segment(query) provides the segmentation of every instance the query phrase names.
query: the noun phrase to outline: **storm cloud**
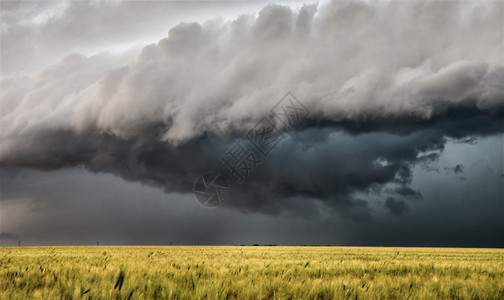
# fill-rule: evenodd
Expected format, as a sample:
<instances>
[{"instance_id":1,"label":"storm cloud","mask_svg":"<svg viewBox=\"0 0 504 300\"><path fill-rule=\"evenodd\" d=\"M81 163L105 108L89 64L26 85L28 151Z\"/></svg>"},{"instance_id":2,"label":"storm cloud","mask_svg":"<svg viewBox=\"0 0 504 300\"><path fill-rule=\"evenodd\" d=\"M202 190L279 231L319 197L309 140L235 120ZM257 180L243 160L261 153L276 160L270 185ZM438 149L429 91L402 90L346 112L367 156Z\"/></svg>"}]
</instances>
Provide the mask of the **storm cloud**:
<instances>
[{"instance_id":1,"label":"storm cloud","mask_svg":"<svg viewBox=\"0 0 504 300\"><path fill-rule=\"evenodd\" d=\"M325 210L340 212L358 222L373 222L373 210L364 194L380 195L393 216L408 214L408 201L422 201L422 193L411 187L413 168L427 161L436 161L448 140L471 142L474 138L502 134L504 105L504 30L502 26L504 5L501 1L478 3L460 1L367 3L363 2L335 1L330 3L305 5L299 9L274 4L265 6L257 15L245 14L229 21L219 18L198 22L181 23L169 29L168 36L143 48L134 60L126 63L120 55L102 53L90 56L74 53L34 75L9 74L2 77L0 124L1 128L0 165L4 168L25 168L49 171L83 166L92 172L113 174L129 181L138 181L170 192L191 193L195 178L203 172L221 168L219 157L261 119L290 90L311 112L303 124L289 135L243 184L232 187L232 197L225 207L240 211L276 215L285 213L310 218L323 215ZM463 169L456 166L453 172L460 173Z\"/></svg>"}]
</instances>

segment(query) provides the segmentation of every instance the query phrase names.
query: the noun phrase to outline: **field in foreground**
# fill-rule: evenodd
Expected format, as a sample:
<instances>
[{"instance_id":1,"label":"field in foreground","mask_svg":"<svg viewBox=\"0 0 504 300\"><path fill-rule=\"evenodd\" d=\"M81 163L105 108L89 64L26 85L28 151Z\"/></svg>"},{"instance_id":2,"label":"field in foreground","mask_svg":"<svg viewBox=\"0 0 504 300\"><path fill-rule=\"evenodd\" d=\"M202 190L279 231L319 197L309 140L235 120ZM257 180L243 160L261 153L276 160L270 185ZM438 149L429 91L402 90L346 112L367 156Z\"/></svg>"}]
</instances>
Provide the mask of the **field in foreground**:
<instances>
[{"instance_id":1,"label":"field in foreground","mask_svg":"<svg viewBox=\"0 0 504 300\"><path fill-rule=\"evenodd\" d=\"M177 299L297 299L402 299L406 298L423 299L443 298L464 299L504 299L504 249L402 248L326 247L290 247L174 246L158 247L152 246L135 247L90 246L86 247L0 247L0 299L24 299L29 298L52 299L160 299L164 298Z\"/></svg>"}]
</instances>

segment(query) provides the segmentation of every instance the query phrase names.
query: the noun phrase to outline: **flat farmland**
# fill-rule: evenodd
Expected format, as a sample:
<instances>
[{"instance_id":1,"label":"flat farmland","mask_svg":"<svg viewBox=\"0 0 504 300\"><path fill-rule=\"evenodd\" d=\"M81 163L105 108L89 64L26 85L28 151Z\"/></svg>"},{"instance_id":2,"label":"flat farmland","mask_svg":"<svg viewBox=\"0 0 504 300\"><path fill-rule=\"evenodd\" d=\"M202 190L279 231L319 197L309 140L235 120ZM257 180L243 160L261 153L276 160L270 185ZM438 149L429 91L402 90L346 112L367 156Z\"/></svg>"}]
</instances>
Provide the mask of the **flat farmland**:
<instances>
[{"instance_id":1,"label":"flat farmland","mask_svg":"<svg viewBox=\"0 0 504 300\"><path fill-rule=\"evenodd\" d=\"M426 248L334 247L242 246L83 246L79 247L0 247L0 299L7 299L407 299L504 299L504 249Z\"/></svg>"}]
</instances>

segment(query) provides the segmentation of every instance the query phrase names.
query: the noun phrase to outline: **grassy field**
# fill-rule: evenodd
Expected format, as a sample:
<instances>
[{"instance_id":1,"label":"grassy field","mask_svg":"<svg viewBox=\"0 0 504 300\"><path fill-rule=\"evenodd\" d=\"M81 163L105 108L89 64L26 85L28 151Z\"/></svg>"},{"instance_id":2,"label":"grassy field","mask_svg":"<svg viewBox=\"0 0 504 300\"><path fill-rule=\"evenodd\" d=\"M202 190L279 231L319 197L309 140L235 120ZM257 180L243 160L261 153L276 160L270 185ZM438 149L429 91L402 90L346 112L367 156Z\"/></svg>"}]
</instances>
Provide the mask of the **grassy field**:
<instances>
[{"instance_id":1,"label":"grassy field","mask_svg":"<svg viewBox=\"0 0 504 300\"><path fill-rule=\"evenodd\" d=\"M463 299L504 299L504 249L404 248L326 247L226 247L200 246L132 247L90 246L86 247L0 247L0 299L164 299L358 299L427 299L440 298Z\"/></svg>"}]
</instances>

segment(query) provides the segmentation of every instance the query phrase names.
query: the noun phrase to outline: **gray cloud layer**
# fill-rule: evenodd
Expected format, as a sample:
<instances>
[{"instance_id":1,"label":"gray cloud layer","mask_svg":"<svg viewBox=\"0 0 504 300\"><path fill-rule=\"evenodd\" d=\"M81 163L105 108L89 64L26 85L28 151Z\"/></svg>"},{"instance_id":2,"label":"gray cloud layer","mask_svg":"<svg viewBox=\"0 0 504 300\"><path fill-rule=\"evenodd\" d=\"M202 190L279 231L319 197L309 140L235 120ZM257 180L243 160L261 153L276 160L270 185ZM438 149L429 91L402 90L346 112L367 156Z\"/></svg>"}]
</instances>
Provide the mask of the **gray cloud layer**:
<instances>
[{"instance_id":1,"label":"gray cloud layer","mask_svg":"<svg viewBox=\"0 0 504 300\"><path fill-rule=\"evenodd\" d=\"M422 191L423 199L416 201L406 201L409 207L402 215L392 215L386 205L386 197L365 197L373 211L373 221L356 223L353 218L346 218L348 210L329 211L324 209L317 218L296 218L287 212L281 215L247 214L225 209L205 209L195 202L192 195L166 194L157 188L124 181L111 174L94 174L80 168L46 172L19 170L14 177L2 173L2 197L0 213L1 227L4 235L0 234L0 245L17 245L17 241L21 239L21 245L60 244L96 244L97 239L102 244L168 244L172 243L207 244L311 244L409 246L431 246L504 247L503 201L502 168L502 136L477 139L479 144L458 144L450 140L436 162L415 166L412 171L413 175L412 188ZM453 166L454 161L465 161L465 181L444 172L444 168ZM295 204L306 210L310 207L307 199L299 199ZM438 172L425 166L427 165L438 168Z\"/></svg>"},{"instance_id":2,"label":"gray cloud layer","mask_svg":"<svg viewBox=\"0 0 504 300\"><path fill-rule=\"evenodd\" d=\"M295 132L243 185L236 189L229 208L275 214L286 212L310 217L321 213L318 203L335 210L346 211L356 221L368 221L372 219L368 202L359 198L358 193L379 192L389 194L386 206L394 216L407 211L407 203L400 199L420 199L421 195L410 187L412 167L427 159L436 159L436 152L442 151L447 138L465 139L470 137L502 133L504 103L503 2L474 3L449 1L437 2L397 2L369 4L345 2L332 2L322 7L307 5L297 12L286 6L268 5L257 16L243 15L231 22L215 19L201 23L182 23L170 29L168 37L145 47L133 62L117 68L120 58L107 54L91 56L72 54L34 76L10 76L2 79L0 164L5 167L20 167L50 170L83 165L93 171L113 173L129 180L139 181L161 187L167 191L190 192L193 181L201 172L219 167L218 158L234 140L251 128L288 91L292 91L312 112L306 125Z\"/></svg>"}]
</instances>

